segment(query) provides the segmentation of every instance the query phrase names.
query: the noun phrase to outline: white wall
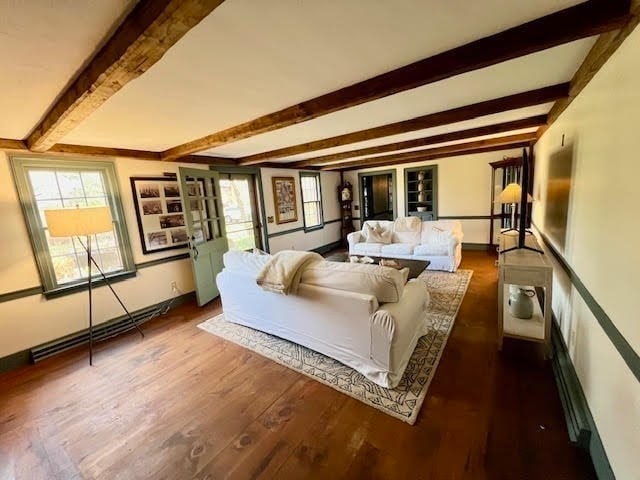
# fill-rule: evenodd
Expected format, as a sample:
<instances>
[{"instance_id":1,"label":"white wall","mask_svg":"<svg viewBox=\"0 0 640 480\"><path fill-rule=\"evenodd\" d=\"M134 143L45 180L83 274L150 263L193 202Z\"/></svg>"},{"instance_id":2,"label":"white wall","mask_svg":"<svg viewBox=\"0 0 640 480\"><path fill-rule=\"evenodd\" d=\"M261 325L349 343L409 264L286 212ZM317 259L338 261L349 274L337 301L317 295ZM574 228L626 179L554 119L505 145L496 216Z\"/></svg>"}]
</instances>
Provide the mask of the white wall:
<instances>
[{"instance_id":1,"label":"white wall","mask_svg":"<svg viewBox=\"0 0 640 480\"><path fill-rule=\"evenodd\" d=\"M392 167L387 166L346 172L345 179L351 182L354 187L354 205L359 205L360 201L359 192L358 173L383 170L396 169L396 205L398 216L405 216L405 188L404 169L419 166L438 165L438 216L446 217L453 216L485 216L490 215L491 185L491 169L489 163L501 160L505 157L521 156L521 149L502 151L465 155L423 162L408 163ZM489 243L489 231L490 223L488 219L468 219L461 220L464 234L464 243ZM354 216L359 217L361 212L353 210Z\"/></svg>"},{"instance_id":2,"label":"white wall","mask_svg":"<svg viewBox=\"0 0 640 480\"><path fill-rule=\"evenodd\" d=\"M267 223L267 229L269 234L284 232L304 227L302 208L302 203L300 183L300 170L273 168L262 168L261 173L266 217L274 217L273 223ZM285 249L308 250L326 245L340 240L340 232L341 226L340 222L333 222L326 225L321 229L306 233L302 230L269 238L269 246L272 253ZM273 198L272 177L284 177L289 176L295 178L296 200L298 211L298 220L294 222L275 224L275 208ZM321 172L321 184L324 222L340 219L340 208L337 195L337 188L340 183L340 175L335 172Z\"/></svg>"},{"instance_id":3,"label":"white wall","mask_svg":"<svg viewBox=\"0 0 640 480\"><path fill-rule=\"evenodd\" d=\"M536 146L536 164L533 221L545 233L546 187L550 158L562 148L562 135L565 145L573 145L573 178L570 198L566 246L561 253L634 350L640 352L640 311L638 301L640 261L640 250L637 245L640 229L638 219L640 164L638 141L638 126L640 122L640 61L640 29L637 29L608 61L586 88L543 136ZM614 472L619 479L638 479L640 470L640 385L579 294L558 266L554 271L554 290L553 309L558 319L571 356Z\"/></svg>"},{"instance_id":4,"label":"white wall","mask_svg":"<svg viewBox=\"0 0 640 480\"><path fill-rule=\"evenodd\" d=\"M87 327L88 309L86 292L79 292L59 298L47 300L42 295L34 295L11 301L0 303L0 357L61 337ZM26 226L14 184L8 157L4 152L0 152L0 252L0 294L40 286L40 281ZM190 261L183 259L138 270L137 277L115 283L114 287L130 310L136 310L165 300L173 296L170 283L175 280L180 291L186 293L194 290ZM115 164L126 223L135 264L184 253L187 249L165 251L147 255L143 255L140 241L129 178L133 176L158 176L165 172L177 172L179 163L145 161L126 158L116 158ZM105 286L95 289L94 310L95 323L99 323L124 314L123 310ZM200 165L189 165L198 168L208 168Z\"/></svg>"},{"instance_id":5,"label":"white wall","mask_svg":"<svg viewBox=\"0 0 640 480\"><path fill-rule=\"evenodd\" d=\"M64 336L87 327L88 308L86 292L80 292L59 298L47 300L40 294L0 303L0 358ZM0 294L8 293L39 286L40 281L26 226L13 180L8 155L0 151L0 254ZM114 287L130 310L137 310L173 297L170 282L175 281L180 291L186 293L194 290L190 259L183 259L138 270L136 277L116 283ZM141 263L185 253L186 248L143 255L140 241L130 182L131 176L160 176L165 172L177 172L180 163L144 161L127 158L115 158L115 164L126 223L131 243L134 262ZM334 222L317 231L306 233L302 231L270 238L271 251L293 248L299 250L316 248L340 240L340 222ZM274 215L271 181L271 176L293 176L296 180L299 222L280 225L267 224L269 233L275 233L303 226L299 176L299 170L263 169L262 175L266 216ZM339 219L339 207L336 190L339 183L339 174L324 171L321 176L324 216L325 221ZM94 294L94 320L97 324L121 315L123 311L106 287L99 287ZM188 165L197 168L209 168L203 165Z\"/></svg>"}]
</instances>

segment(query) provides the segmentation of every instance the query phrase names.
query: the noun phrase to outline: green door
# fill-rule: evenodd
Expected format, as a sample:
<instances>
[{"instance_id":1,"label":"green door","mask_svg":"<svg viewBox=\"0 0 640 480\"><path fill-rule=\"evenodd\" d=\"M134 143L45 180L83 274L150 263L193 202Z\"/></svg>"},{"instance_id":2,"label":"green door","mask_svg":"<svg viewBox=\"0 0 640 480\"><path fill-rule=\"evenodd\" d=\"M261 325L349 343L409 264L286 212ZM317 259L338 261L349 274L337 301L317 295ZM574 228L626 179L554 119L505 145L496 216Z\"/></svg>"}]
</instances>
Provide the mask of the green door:
<instances>
[{"instance_id":1,"label":"green door","mask_svg":"<svg viewBox=\"0 0 640 480\"><path fill-rule=\"evenodd\" d=\"M180 190L185 212L186 224L198 304L200 307L219 295L216 283L216 276L223 268L222 256L228 249L228 243L225 234L224 218L220 193L218 172L207 170L179 167Z\"/></svg>"}]
</instances>

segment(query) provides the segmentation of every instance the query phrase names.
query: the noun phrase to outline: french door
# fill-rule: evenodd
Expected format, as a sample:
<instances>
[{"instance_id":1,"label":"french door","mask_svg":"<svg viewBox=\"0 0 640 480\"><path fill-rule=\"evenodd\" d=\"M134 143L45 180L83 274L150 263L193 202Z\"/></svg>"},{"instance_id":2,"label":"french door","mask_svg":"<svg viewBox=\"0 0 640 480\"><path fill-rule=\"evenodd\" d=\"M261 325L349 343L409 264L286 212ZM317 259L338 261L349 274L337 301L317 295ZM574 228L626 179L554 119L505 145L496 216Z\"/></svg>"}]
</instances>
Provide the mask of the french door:
<instances>
[{"instance_id":1,"label":"french door","mask_svg":"<svg viewBox=\"0 0 640 480\"><path fill-rule=\"evenodd\" d=\"M230 250L250 250L256 247L262 248L261 228L256 191L256 179L253 174L237 173L220 173L220 189L225 223L226 235Z\"/></svg>"},{"instance_id":2,"label":"french door","mask_svg":"<svg viewBox=\"0 0 640 480\"><path fill-rule=\"evenodd\" d=\"M223 268L222 256L228 249L219 183L219 176L216 171L179 167L179 176L180 192L186 215L186 226L189 239L190 256L192 265L198 305L202 306L218 296L219 292L215 280L217 275Z\"/></svg>"}]
</instances>

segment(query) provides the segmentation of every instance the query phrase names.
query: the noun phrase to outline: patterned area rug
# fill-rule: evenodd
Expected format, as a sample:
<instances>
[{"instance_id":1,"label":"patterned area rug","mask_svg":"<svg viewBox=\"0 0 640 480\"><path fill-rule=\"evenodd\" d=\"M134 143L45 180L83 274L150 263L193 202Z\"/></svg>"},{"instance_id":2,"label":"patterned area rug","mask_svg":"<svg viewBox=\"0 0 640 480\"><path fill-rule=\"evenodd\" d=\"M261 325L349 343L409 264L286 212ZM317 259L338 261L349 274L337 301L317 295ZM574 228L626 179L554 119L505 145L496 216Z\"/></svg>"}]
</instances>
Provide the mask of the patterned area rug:
<instances>
[{"instance_id":1,"label":"patterned area rug","mask_svg":"<svg viewBox=\"0 0 640 480\"><path fill-rule=\"evenodd\" d=\"M428 315L433 327L427 334L420 338L399 385L393 389L383 388L367 379L361 374L337 361L297 344L263 332L225 321L223 313L200 324L199 328L245 347L281 364L306 375L381 411L414 425L450 333L452 327L473 273L473 270L459 270L455 273L425 271L418 277L426 282L431 298Z\"/></svg>"}]
</instances>

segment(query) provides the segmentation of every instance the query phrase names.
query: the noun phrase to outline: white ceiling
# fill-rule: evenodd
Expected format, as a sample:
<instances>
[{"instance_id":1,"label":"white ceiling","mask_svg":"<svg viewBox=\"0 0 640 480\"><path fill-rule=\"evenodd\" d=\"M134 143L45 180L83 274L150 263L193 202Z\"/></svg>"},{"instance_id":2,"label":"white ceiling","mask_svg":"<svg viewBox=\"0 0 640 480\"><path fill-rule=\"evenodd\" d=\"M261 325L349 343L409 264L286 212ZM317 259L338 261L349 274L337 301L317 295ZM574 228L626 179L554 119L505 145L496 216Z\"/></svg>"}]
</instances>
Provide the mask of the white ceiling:
<instances>
[{"instance_id":1,"label":"white ceiling","mask_svg":"<svg viewBox=\"0 0 640 480\"><path fill-rule=\"evenodd\" d=\"M446 146L457 145L469 142L481 140L485 140L500 137L507 135L512 135L535 132L538 128L525 128L511 131L507 133L499 133L473 137L463 140L459 140L446 142L430 145L427 147L417 147L381 153L356 156L341 160L323 163L322 166L330 165L339 163L350 162L363 159L364 158L373 158L388 155L418 151L422 151L427 156L431 150Z\"/></svg>"},{"instance_id":2,"label":"white ceiling","mask_svg":"<svg viewBox=\"0 0 640 480\"><path fill-rule=\"evenodd\" d=\"M560 83L570 80L595 40L589 38L464 74L320 117L316 119L212 149L207 153L224 156L242 156L351 132L396 122L428 114ZM342 148L350 150L353 146ZM388 139L382 143L389 143Z\"/></svg>"},{"instance_id":3,"label":"white ceiling","mask_svg":"<svg viewBox=\"0 0 640 480\"><path fill-rule=\"evenodd\" d=\"M257 0L227 0L182 39L150 70L124 87L64 139L64 143L152 150L163 150L348 85L575 4L581 1L541 0L514 4L513 0L395 0L391 2L372 2L368 0L333 0L322 2L294 0L263 1ZM229 156L244 155L397 121L441 110L569 80L593 41L585 40L392 96L291 127L220 147L210 152ZM65 50L78 48L78 39L67 41L65 36ZM71 36L70 27L55 30ZM73 24L79 24L74 13Z\"/></svg>"},{"instance_id":4,"label":"white ceiling","mask_svg":"<svg viewBox=\"0 0 640 480\"><path fill-rule=\"evenodd\" d=\"M0 138L21 139L28 135L65 87L92 55L97 48L107 38L133 6L137 0L0 0L0 113Z\"/></svg>"},{"instance_id":5,"label":"white ceiling","mask_svg":"<svg viewBox=\"0 0 640 480\"><path fill-rule=\"evenodd\" d=\"M464 121L426 129L351 144L344 146L320 150L304 154L294 155L280 159L269 160L269 162L284 163L335 153L386 144L393 143L463 130L517 120L548 113L553 103L547 103L536 106L517 109L486 116L478 117L472 120ZM499 135L507 135L513 132L507 132Z\"/></svg>"}]
</instances>

